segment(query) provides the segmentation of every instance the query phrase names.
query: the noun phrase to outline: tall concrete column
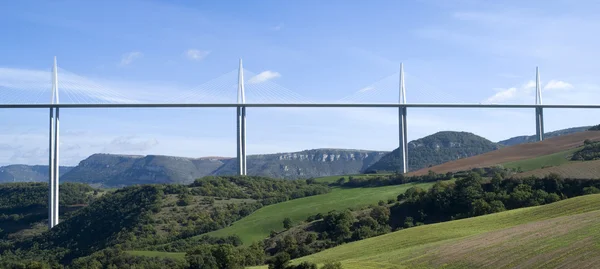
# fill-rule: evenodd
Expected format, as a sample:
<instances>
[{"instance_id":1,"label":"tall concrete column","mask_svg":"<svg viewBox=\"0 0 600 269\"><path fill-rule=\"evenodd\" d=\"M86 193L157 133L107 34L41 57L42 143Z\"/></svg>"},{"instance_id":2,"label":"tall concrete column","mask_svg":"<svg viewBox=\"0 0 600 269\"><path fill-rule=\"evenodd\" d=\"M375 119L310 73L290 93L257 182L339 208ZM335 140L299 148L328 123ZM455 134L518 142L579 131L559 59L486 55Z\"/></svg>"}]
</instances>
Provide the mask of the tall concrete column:
<instances>
[{"instance_id":1,"label":"tall concrete column","mask_svg":"<svg viewBox=\"0 0 600 269\"><path fill-rule=\"evenodd\" d=\"M242 120L241 125L241 141L242 145L241 149L242 153L242 161L243 167L242 169L243 175L247 175L247 167L246 140L246 107L244 106L240 109L242 109L242 113L241 120Z\"/></svg>"},{"instance_id":2,"label":"tall concrete column","mask_svg":"<svg viewBox=\"0 0 600 269\"><path fill-rule=\"evenodd\" d=\"M237 108L237 151L238 173L240 175L246 175L247 171L246 160L246 107L242 105L245 104L245 94L243 72L243 68L242 61L241 58L239 63L238 84L238 93L237 97L238 104L241 104Z\"/></svg>"},{"instance_id":3,"label":"tall concrete column","mask_svg":"<svg viewBox=\"0 0 600 269\"><path fill-rule=\"evenodd\" d=\"M238 175L244 175L243 170L244 166L243 162L242 139L242 115L241 111L243 107L239 106L235 109L237 109L236 124L237 131L237 135L236 139L237 141L237 157L238 171Z\"/></svg>"},{"instance_id":4,"label":"tall concrete column","mask_svg":"<svg viewBox=\"0 0 600 269\"><path fill-rule=\"evenodd\" d=\"M544 129L543 108L541 107L536 107L535 113L536 117L536 140L539 141L543 141L544 139ZM542 100L541 85L540 78L539 69L540 68L536 67L536 105L542 105Z\"/></svg>"},{"instance_id":5,"label":"tall concrete column","mask_svg":"<svg viewBox=\"0 0 600 269\"><path fill-rule=\"evenodd\" d=\"M401 161L400 170L401 173L408 173L408 150L407 127L407 108L404 106L400 106L399 109L399 155ZM399 104L406 104L406 98L404 77L403 64L401 64L400 71L400 82L399 89L400 87L399 100Z\"/></svg>"},{"instance_id":6,"label":"tall concrete column","mask_svg":"<svg viewBox=\"0 0 600 269\"><path fill-rule=\"evenodd\" d=\"M54 225L54 219L55 215L54 212L55 208L54 203L54 193L55 195L54 189L55 185L54 180L54 156L55 158L54 151L54 108L50 108L49 114L50 118L49 133L49 179L48 184L49 182L48 197L48 228L51 229Z\"/></svg>"},{"instance_id":7,"label":"tall concrete column","mask_svg":"<svg viewBox=\"0 0 600 269\"><path fill-rule=\"evenodd\" d=\"M59 223L59 163L60 165L59 153L60 129L59 122L59 108L50 107L49 146L49 178L48 201L48 225L50 229ZM52 89L51 104L59 104L58 81L58 74L56 58L55 56L54 61L52 77Z\"/></svg>"},{"instance_id":8,"label":"tall concrete column","mask_svg":"<svg viewBox=\"0 0 600 269\"><path fill-rule=\"evenodd\" d=\"M55 157L54 158L54 178L55 176L54 185L55 183L54 192L55 192L54 197L54 225L58 225L59 221L59 176L60 178L59 169L59 145L60 139L59 116L59 108L56 108L55 116L55 120L54 153ZM58 92L57 94L57 104L58 102Z\"/></svg>"},{"instance_id":9,"label":"tall concrete column","mask_svg":"<svg viewBox=\"0 0 600 269\"><path fill-rule=\"evenodd\" d=\"M399 107L399 151L401 163L400 170L401 173L408 173L407 154L407 138L406 140L407 132L406 111L406 107Z\"/></svg>"}]
</instances>

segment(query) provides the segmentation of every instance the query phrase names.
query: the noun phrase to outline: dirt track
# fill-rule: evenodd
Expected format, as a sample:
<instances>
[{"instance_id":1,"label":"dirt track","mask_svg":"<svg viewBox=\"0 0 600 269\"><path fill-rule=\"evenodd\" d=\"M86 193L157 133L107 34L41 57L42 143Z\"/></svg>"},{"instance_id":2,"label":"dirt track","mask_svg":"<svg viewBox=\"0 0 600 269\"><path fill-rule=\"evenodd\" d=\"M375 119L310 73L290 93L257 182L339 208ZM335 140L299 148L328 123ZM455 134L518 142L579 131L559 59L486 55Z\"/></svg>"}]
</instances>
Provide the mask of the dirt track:
<instances>
[{"instance_id":1,"label":"dirt track","mask_svg":"<svg viewBox=\"0 0 600 269\"><path fill-rule=\"evenodd\" d=\"M504 148L483 154L467 158L460 159L435 166L408 173L408 175L422 175L427 174L429 170L439 173L462 171L469 170L473 168L484 167L488 167L504 163L537 157L567 150L583 145L584 139L596 140L600 140L600 131L586 131L583 132L560 136L547 139L541 142L521 144Z\"/></svg>"}]
</instances>

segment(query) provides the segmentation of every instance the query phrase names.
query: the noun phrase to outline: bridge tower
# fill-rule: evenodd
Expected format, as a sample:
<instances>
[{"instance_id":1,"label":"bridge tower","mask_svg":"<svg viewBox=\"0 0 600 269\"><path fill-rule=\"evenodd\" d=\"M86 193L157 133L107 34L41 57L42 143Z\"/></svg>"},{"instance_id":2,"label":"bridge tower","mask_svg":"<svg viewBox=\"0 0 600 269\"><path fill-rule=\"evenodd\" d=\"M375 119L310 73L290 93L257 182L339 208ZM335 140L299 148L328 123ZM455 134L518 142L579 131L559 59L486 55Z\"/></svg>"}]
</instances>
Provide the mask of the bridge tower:
<instances>
[{"instance_id":1,"label":"bridge tower","mask_svg":"<svg viewBox=\"0 0 600 269\"><path fill-rule=\"evenodd\" d=\"M408 173L408 151L407 128L407 110L406 106L399 106L399 155L402 163L400 169L400 173ZM399 98L399 104L401 105L406 104L406 99L405 86L403 65L402 62L400 67Z\"/></svg>"},{"instance_id":2,"label":"bridge tower","mask_svg":"<svg viewBox=\"0 0 600 269\"><path fill-rule=\"evenodd\" d=\"M245 104L245 94L244 83L243 70L242 59L240 59L239 64L238 80L238 84L237 101L239 105L237 108L237 151L238 173L240 175L247 175L246 156L246 107L242 104Z\"/></svg>"},{"instance_id":3,"label":"bridge tower","mask_svg":"<svg viewBox=\"0 0 600 269\"><path fill-rule=\"evenodd\" d=\"M539 107L536 107L536 139L538 141L543 141L544 137L544 128L543 109L541 106L537 106ZM538 105L542 105L542 100L541 85L540 80L539 67L536 67L536 95L535 104Z\"/></svg>"},{"instance_id":4,"label":"bridge tower","mask_svg":"<svg viewBox=\"0 0 600 269\"><path fill-rule=\"evenodd\" d=\"M50 229L59 223L59 146L59 112L59 108L50 107L49 149L49 187L48 200L49 198L48 207L48 225ZM58 74L56 56L54 60L52 75L52 91L51 104L59 104L58 81Z\"/></svg>"}]
</instances>

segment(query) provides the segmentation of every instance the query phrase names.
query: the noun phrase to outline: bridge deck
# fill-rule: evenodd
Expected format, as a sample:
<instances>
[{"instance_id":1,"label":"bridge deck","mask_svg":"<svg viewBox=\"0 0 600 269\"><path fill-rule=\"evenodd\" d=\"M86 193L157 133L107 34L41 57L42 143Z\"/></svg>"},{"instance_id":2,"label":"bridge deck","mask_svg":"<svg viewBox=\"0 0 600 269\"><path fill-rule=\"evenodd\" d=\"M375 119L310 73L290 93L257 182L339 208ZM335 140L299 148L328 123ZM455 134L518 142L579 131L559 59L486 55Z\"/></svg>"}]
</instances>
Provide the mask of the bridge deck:
<instances>
[{"instance_id":1,"label":"bridge deck","mask_svg":"<svg viewBox=\"0 0 600 269\"><path fill-rule=\"evenodd\" d=\"M529 105L517 104L424 104L410 104L378 103L349 104L341 103L305 103L293 104L289 103L237 104L219 104L187 103L171 104L167 103L163 104L158 103L152 104L133 103L131 104L109 103L105 104L0 104L0 108L186 108L199 107L216 108L221 107L225 108L246 107L302 107L325 108L396 108L400 107L415 108L534 108L538 107L545 108L562 108L585 109L600 108L600 105L546 105L537 105L533 104Z\"/></svg>"}]
</instances>

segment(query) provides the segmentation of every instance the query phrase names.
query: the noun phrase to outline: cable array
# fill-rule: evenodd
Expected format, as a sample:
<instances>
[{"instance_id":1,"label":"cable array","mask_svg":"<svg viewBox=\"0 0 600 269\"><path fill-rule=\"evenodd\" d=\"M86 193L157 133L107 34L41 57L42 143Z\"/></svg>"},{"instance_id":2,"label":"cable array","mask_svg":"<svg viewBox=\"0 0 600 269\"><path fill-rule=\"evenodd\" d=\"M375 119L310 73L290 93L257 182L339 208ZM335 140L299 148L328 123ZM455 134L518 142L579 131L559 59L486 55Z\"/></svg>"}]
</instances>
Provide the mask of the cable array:
<instances>
[{"instance_id":1,"label":"cable array","mask_svg":"<svg viewBox=\"0 0 600 269\"><path fill-rule=\"evenodd\" d=\"M246 103L267 103L290 104L310 104L315 102L293 91L270 80L265 80L259 79L263 76L261 74L257 74L251 71L244 69L244 81L246 97Z\"/></svg>"},{"instance_id":2,"label":"cable array","mask_svg":"<svg viewBox=\"0 0 600 269\"><path fill-rule=\"evenodd\" d=\"M178 104L205 103L232 104L237 103L238 80L238 69L233 70L216 78L187 90L167 89L147 89L107 86L59 67L58 74L60 103L67 104L88 104L127 103L134 104L155 103ZM310 104L315 102L291 90L272 81L272 74L264 73L255 73L244 68L244 81L246 97L246 103L262 104ZM21 81L15 80L0 81L0 104L40 104L50 102L51 94L51 71L37 71L35 75L29 76ZM397 103L399 99L399 73L394 73L364 87L347 96L333 103ZM407 97L409 103L463 103L454 95L446 91L435 90L426 80L409 73L405 74Z\"/></svg>"},{"instance_id":3,"label":"cable array","mask_svg":"<svg viewBox=\"0 0 600 269\"><path fill-rule=\"evenodd\" d=\"M336 101L338 103L398 103L400 90L399 73L394 73L364 87L347 96ZM458 100L455 96L443 91L435 90L427 81L409 73L405 73L405 84L408 103L466 103Z\"/></svg>"}]
</instances>

